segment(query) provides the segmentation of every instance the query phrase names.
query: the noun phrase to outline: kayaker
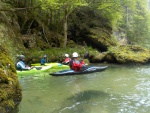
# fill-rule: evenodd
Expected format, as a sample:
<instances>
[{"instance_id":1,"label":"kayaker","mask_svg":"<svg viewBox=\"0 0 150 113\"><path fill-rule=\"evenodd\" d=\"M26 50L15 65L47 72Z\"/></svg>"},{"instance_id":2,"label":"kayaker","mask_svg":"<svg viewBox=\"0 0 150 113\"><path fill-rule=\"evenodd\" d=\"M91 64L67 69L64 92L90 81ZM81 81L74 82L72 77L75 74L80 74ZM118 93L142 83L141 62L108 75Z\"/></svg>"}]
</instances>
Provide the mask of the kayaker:
<instances>
[{"instance_id":1,"label":"kayaker","mask_svg":"<svg viewBox=\"0 0 150 113\"><path fill-rule=\"evenodd\" d=\"M77 71L81 71L83 67L84 69L85 65L85 64L83 60L81 61L78 60L78 53L76 52L75 51L72 55L73 58L72 59L69 65L72 70Z\"/></svg>"},{"instance_id":2,"label":"kayaker","mask_svg":"<svg viewBox=\"0 0 150 113\"><path fill-rule=\"evenodd\" d=\"M29 66L28 66L24 63L25 57L24 55L19 55L19 60L16 65L18 71L19 70L29 70L33 68Z\"/></svg>"},{"instance_id":3,"label":"kayaker","mask_svg":"<svg viewBox=\"0 0 150 113\"><path fill-rule=\"evenodd\" d=\"M47 55L45 53L43 57L40 61L40 64L43 65L45 65L47 57Z\"/></svg>"},{"instance_id":4,"label":"kayaker","mask_svg":"<svg viewBox=\"0 0 150 113\"><path fill-rule=\"evenodd\" d=\"M62 63L62 64L67 65L68 65L71 60L71 57L70 59L69 54L65 54L65 58L63 62Z\"/></svg>"},{"instance_id":5,"label":"kayaker","mask_svg":"<svg viewBox=\"0 0 150 113\"><path fill-rule=\"evenodd\" d=\"M87 51L84 55L84 59L88 59L89 57L89 53Z\"/></svg>"}]
</instances>

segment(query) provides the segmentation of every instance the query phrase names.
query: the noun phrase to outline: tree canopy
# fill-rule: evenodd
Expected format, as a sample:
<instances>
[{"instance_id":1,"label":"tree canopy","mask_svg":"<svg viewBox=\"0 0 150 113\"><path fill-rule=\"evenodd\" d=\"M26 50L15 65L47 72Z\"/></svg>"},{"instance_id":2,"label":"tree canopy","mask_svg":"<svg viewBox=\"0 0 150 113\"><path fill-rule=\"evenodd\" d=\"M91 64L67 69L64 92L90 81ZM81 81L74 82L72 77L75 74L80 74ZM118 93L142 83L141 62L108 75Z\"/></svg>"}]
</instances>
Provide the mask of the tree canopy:
<instances>
[{"instance_id":1,"label":"tree canopy","mask_svg":"<svg viewBox=\"0 0 150 113\"><path fill-rule=\"evenodd\" d=\"M68 28L67 23L69 14L73 13L72 12L72 11L81 6L85 6L88 4L83 0L40 0L42 3L42 8L45 9L50 9L54 11L59 11L60 17L61 19L62 17L63 23L64 34L63 32L64 36L64 40L63 40L64 42L63 47L66 47L67 41L67 26Z\"/></svg>"},{"instance_id":2,"label":"tree canopy","mask_svg":"<svg viewBox=\"0 0 150 113\"><path fill-rule=\"evenodd\" d=\"M109 29L109 33L111 33L110 38L112 37L116 37L116 38L124 36L128 41L129 43L136 44L140 44L146 46L148 46L149 35L150 27L149 28L150 20L150 13L148 3L150 2L147 0L142 0L144 1L138 0L84 0L21 0L23 1L17 0L7 0L6 3L8 3L14 7L17 11L22 10L18 13L19 21L20 25L23 32L21 33L28 33L29 29L31 29L33 24L38 23L38 24L42 24L41 26L47 27L50 31L56 32L63 36L61 47L66 47L66 46L68 42L68 35L70 36L70 32L71 32L70 28L73 28L75 24L73 23L75 22L82 23L77 25L80 27L83 25L90 28L88 30L92 29L92 30L98 27L99 31L100 29L103 30L98 32L103 34L102 31L106 31ZM87 22L92 14L93 15L92 20L91 20ZM88 19L81 20L83 16ZM91 11L92 11L91 15L87 14L87 13ZM74 17L77 17L76 20L73 20ZM79 36L79 37L84 38L86 37ZM104 23L106 25L101 25ZM86 33L88 32L80 31ZM72 37L76 38L77 37L71 36ZM28 27L25 26L28 24ZM82 33L77 33L80 34L84 34ZM77 40L79 39L75 39L73 40ZM111 27L112 30L110 30ZM72 25L71 27L69 26ZM97 39L100 40L102 39Z\"/></svg>"}]
</instances>

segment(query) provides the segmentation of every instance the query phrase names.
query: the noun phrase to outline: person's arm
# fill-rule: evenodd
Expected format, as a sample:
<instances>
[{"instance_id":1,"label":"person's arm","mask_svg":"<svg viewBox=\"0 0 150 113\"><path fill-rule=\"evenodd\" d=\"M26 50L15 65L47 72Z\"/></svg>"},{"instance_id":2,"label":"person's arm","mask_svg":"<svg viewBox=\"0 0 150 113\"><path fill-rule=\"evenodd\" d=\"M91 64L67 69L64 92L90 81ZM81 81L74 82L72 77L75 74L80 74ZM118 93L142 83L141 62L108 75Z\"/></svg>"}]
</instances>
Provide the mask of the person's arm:
<instances>
[{"instance_id":1,"label":"person's arm","mask_svg":"<svg viewBox=\"0 0 150 113\"><path fill-rule=\"evenodd\" d=\"M70 62L70 58L66 58L64 62L69 63Z\"/></svg>"},{"instance_id":2,"label":"person's arm","mask_svg":"<svg viewBox=\"0 0 150 113\"><path fill-rule=\"evenodd\" d=\"M69 58L67 58L61 63L67 65L67 63L68 65L71 60L70 58Z\"/></svg>"},{"instance_id":3,"label":"person's arm","mask_svg":"<svg viewBox=\"0 0 150 113\"><path fill-rule=\"evenodd\" d=\"M23 68L23 70L29 70L33 68L30 67L27 67Z\"/></svg>"},{"instance_id":4,"label":"person's arm","mask_svg":"<svg viewBox=\"0 0 150 113\"><path fill-rule=\"evenodd\" d=\"M81 62L80 60L80 63L83 67L85 64L84 60L83 59Z\"/></svg>"}]
</instances>

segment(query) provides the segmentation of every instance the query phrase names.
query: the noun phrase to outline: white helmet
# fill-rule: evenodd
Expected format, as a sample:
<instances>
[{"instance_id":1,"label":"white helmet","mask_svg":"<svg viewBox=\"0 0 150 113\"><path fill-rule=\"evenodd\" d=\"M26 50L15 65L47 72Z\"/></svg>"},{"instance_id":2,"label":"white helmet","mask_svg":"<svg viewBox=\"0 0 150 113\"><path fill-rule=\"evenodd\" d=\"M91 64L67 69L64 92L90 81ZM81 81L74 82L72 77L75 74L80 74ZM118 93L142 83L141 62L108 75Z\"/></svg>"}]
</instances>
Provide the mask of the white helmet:
<instances>
[{"instance_id":1,"label":"white helmet","mask_svg":"<svg viewBox=\"0 0 150 113\"><path fill-rule=\"evenodd\" d=\"M25 59L25 56L23 55L19 55L19 59Z\"/></svg>"},{"instance_id":2,"label":"white helmet","mask_svg":"<svg viewBox=\"0 0 150 113\"><path fill-rule=\"evenodd\" d=\"M45 53L43 57L45 57L46 59L47 55Z\"/></svg>"},{"instance_id":3,"label":"white helmet","mask_svg":"<svg viewBox=\"0 0 150 113\"><path fill-rule=\"evenodd\" d=\"M69 55L67 54L65 54L65 57L69 57Z\"/></svg>"},{"instance_id":4,"label":"white helmet","mask_svg":"<svg viewBox=\"0 0 150 113\"><path fill-rule=\"evenodd\" d=\"M78 53L76 52L75 51L72 55L72 57L78 57Z\"/></svg>"}]
</instances>

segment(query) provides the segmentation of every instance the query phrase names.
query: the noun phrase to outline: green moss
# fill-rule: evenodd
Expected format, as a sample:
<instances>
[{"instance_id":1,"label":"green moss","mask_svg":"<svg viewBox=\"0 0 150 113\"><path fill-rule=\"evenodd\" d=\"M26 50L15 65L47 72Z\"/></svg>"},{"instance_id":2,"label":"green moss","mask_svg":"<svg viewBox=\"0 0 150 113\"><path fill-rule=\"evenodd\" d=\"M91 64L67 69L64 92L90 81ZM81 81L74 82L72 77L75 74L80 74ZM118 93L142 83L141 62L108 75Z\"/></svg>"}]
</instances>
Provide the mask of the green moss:
<instances>
[{"instance_id":1,"label":"green moss","mask_svg":"<svg viewBox=\"0 0 150 113\"><path fill-rule=\"evenodd\" d=\"M7 96L7 92L3 89L0 89L0 103L2 100L6 100L8 95Z\"/></svg>"},{"instance_id":2,"label":"green moss","mask_svg":"<svg viewBox=\"0 0 150 113\"><path fill-rule=\"evenodd\" d=\"M0 68L0 83L8 83L8 78L6 74L5 75L6 72Z\"/></svg>"},{"instance_id":3,"label":"green moss","mask_svg":"<svg viewBox=\"0 0 150 113\"><path fill-rule=\"evenodd\" d=\"M106 29L100 28L96 27L98 28L91 29L90 33L91 31L91 33L90 37L96 40L97 40L98 43L107 48L107 47L112 46L116 46L117 44L117 40L115 38L111 37L111 31L107 31Z\"/></svg>"},{"instance_id":4,"label":"green moss","mask_svg":"<svg viewBox=\"0 0 150 113\"><path fill-rule=\"evenodd\" d=\"M150 51L148 49L138 46L133 46L130 45L126 46L122 46L110 47L109 50L108 55L113 57L118 63L147 63L149 61L150 57Z\"/></svg>"},{"instance_id":5,"label":"green moss","mask_svg":"<svg viewBox=\"0 0 150 113\"><path fill-rule=\"evenodd\" d=\"M11 109L15 106L14 102L15 104L16 95L20 95L21 95L21 87L20 87L16 72L14 63L13 62L10 58L8 52L8 51L5 47L0 45L0 104L1 108L0 106L0 111L4 111L4 113L6 109ZM21 98L21 96L20 97L18 96L18 98Z\"/></svg>"},{"instance_id":6,"label":"green moss","mask_svg":"<svg viewBox=\"0 0 150 113\"><path fill-rule=\"evenodd\" d=\"M82 60L84 55L88 50L88 52L93 51L94 51L94 49L86 47L80 46L79 47L73 48L68 48L70 47L65 48L61 49L63 48L53 48L42 51L34 50L30 50L27 52L23 54L27 57L26 58L26 62L28 62L27 60L29 59L32 61L29 63L36 63L40 62L40 59L44 56L42 55L47 54L47 58L49 62L60 62L60 63L64 60L64 56L67 52L70 56L71 57L72 57L72 53L74 52L78 52L79 56L79 61L81 58Z\"/></svg>"},{"instance_id":7,"label":"green moss","mask_svg":"<svg viewBox=\"0 0 150 113\"><path fill-rule=\"evenodd\" d=\"M10 58L10 56L9 58L6 50L6 49L0 45L0 62L1 60L0 64L0 68L7 69L9 69L14 72L16 71L15 68L14 63Z\"/></svg>"},{"instance_id":8,"label":"green moss","mask_svg":"<svg viewBox=\"0 0 150 113\"><path fill-rule=\"evenodd\" d=\"M9 99L10 100L4 101L0 104L0 106L6 106L4 108L2 108L2 110L1 110L1 108L0 108L0 111L4 110L3 111L5 111L4 113L6 112L6 108L7 110L13 109L14 107L16 105L14 104L14 100L13 99ZM5 108L5 109L4 108Z\"/></svg>"}]
</instances>

